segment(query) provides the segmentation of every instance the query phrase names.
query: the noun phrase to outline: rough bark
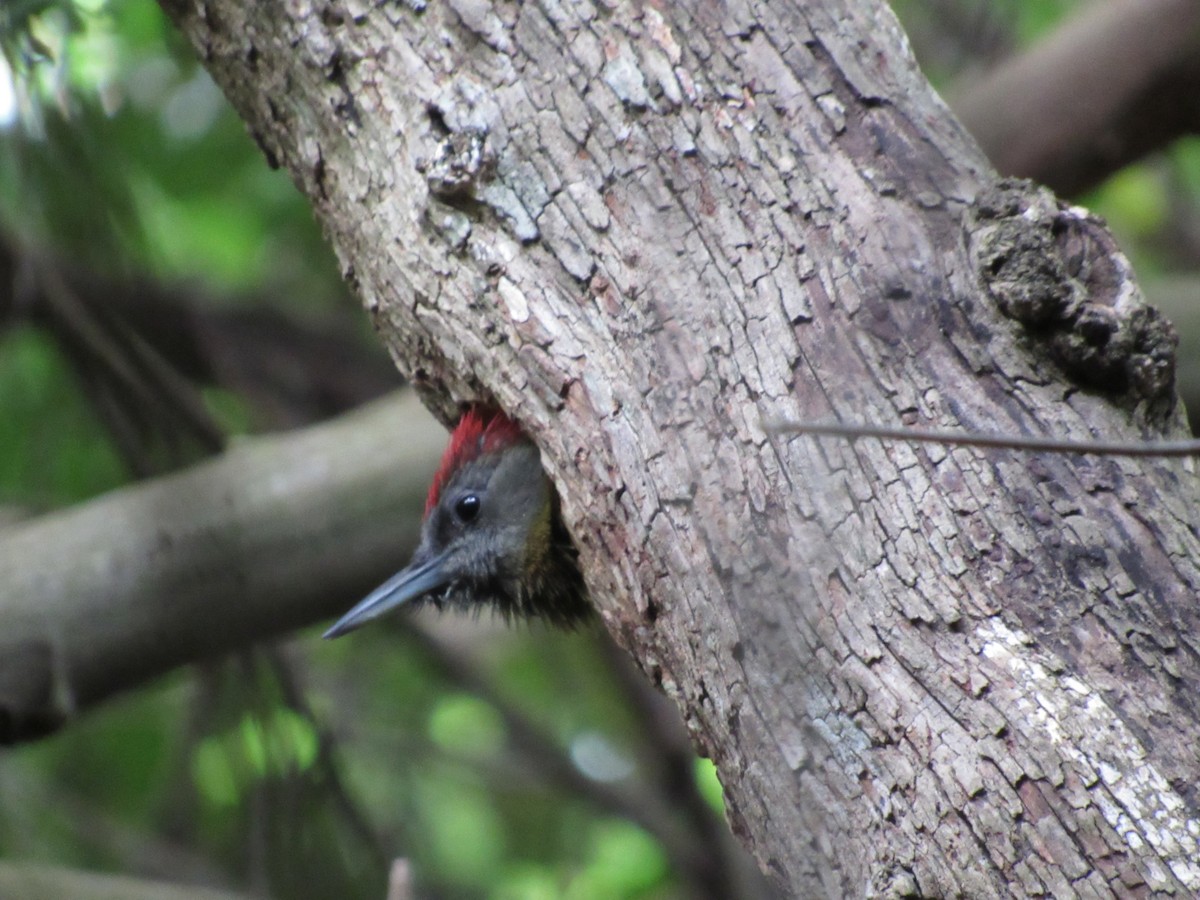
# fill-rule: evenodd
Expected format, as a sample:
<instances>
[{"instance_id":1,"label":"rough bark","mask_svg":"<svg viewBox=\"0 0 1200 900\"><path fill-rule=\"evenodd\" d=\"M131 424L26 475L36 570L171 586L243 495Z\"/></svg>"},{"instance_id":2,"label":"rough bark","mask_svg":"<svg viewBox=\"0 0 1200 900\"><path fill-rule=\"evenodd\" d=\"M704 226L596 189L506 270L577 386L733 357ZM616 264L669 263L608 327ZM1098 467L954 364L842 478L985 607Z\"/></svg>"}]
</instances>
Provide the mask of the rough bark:
<instances>
[{"instance_id":1,"label":"rough bark","mask_svg":"<svg viewBox=\"0 0 1200 900\"><path fill-rule=\"evenodd\" d=\"M343 265L401 366L445 413L456 399L495 400L533 434L558 485L595 604L647 673L678 703L698 745L718 762L733 824L766 870L795 896L1137 896L1200 891L1198 720L1196 488L1190 463L1145 464L767 437L762 419L833 417L1112 436L1179 431L1171 384L1170 329L1143 306L1127 267L1098 223L1023 185L995 186L981 154L920 77L890 11L870 0L794 4L386 3L163 0L265 149L311 198Z\"/></svg>"}]
</instances>

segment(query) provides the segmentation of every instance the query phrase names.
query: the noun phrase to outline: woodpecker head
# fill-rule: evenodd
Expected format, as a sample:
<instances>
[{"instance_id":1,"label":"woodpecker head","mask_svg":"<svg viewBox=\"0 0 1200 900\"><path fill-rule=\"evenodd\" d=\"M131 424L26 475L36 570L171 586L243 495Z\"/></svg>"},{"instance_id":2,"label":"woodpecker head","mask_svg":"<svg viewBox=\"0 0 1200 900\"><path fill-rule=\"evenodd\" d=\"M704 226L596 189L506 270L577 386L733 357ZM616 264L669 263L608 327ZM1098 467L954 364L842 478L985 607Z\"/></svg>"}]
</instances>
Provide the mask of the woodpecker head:
<instances>
[{"instance_id":1,"label":"woodpecker head","mask_svg":"<svg viewBox=\"0 0 1200 900\"><path fill-rule=\"evenodd\" d=\"M497 411L470 409L457 424L427 497L420 542L409 565L367 596L324 634L326 638L338 637L405 603L428 602L477 610L490 603L505 616L539 616L562 626L576 625L590 614L574 550L559 517L557 495L542 469L537 449L507 417Z\"/></svg>"}]
</instances>

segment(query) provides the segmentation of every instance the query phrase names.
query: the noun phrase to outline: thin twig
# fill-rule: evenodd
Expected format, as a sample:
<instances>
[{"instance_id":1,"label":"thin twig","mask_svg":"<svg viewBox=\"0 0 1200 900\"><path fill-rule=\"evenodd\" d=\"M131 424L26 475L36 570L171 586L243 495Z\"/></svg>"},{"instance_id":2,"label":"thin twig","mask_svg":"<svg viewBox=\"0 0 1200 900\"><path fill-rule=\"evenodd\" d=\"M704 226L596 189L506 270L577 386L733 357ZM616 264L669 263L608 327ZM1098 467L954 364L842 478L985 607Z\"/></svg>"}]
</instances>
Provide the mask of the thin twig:
<instances>
[{"instance_id":1,"label":"thin twig","mask_svg":"<svg viewBox=\"0 0 1200 900\"><path fill-rule=\"evenodd\" d=\"M1200 455L1200 439L1161 441L1078 441L1060 438L945 429L929 429L829 422L796 422L772 420L764 422L763 427L768 433L842 437L852 441L861 438L870 438L975 447L1008 449L1025 452L1049 452L1084 455L1137 457L1187 457Z\"/></svg>"},{"instance_id":2,"label":"thin twig","mask_svg":"<svg viewBox=\"0 0 1200 900\"><path fill-rule=\"evenodd\" d=\"M224 435L205 407L196 389L122 322L110 315L105 318L103 309L93 309L74 291L60 272L48 265L37 268L38 283L50 318L55 324L55 333L86 384L94 377L109 386L110 413L118 412L124 420L136 416L144 422L147 432L159 431L169 445L177 439L176 429L194 438L206 454L218 453L224 446ZM148 469L146 448L140 444L131 457L135 470ZM128 431L123 421L112 425L116 432ZM129 455L127 436L119 442Z\"/></svg>"},{"instance_id":3,"label":"thin twig","mask_svg":"<svg viewBox=\"0 0 1200 900\"><path fill-rule=\"evenodd\" d=\"M380 868L386 867L391 857L363 811L359 809L341 778L337 742L330 730L320 721L309 703L292 666L278 647L270 646L264 650L264 656L278 684L287 707L305 719L318 737L318 752L316 762L325 789L329 792L337 809Z\"/></svg>"}]
</instances>

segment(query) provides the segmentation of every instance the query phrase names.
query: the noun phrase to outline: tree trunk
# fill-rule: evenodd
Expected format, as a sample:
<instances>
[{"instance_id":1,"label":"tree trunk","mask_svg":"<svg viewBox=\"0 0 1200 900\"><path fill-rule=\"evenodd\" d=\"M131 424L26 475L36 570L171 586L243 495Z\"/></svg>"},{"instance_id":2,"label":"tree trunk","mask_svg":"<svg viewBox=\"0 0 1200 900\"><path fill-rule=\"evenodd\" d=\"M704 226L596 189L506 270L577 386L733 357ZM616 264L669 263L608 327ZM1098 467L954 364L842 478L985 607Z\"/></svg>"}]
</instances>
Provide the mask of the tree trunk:
<instances>
[{"instance_id":1,"label":"tree trunk","mask_svg":"<svg viewBox=\"0 0 1200 900\"><path fill-rule=\"evenodd\" d=\"M285 165L314 204L344 267L402 368L445 415L454 400L488 399L513 414L539 443L604 621L681 709L698 745L718 763L733 824L764 868L793 896L1134 896L1200 893L1200 785L1196 490L1190 462L1137 463L768 436L763 420L835 418L1112 437L1178 431L1169 327L1146 307L1103 226L1024 184L996 184L980 153L920 76L891 12L873 0L814 0L805 4L401 3L163 0L274 163Z\"/></svg>"}]
</instances>

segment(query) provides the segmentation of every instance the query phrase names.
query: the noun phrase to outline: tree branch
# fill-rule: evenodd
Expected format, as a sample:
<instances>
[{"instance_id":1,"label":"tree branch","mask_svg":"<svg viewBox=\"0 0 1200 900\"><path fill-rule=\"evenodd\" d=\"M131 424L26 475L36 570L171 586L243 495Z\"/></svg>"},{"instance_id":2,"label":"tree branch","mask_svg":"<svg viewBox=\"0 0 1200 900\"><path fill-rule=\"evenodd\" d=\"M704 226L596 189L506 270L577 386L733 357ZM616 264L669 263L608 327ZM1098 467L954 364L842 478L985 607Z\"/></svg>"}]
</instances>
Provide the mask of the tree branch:
<instances>
[{"instance_id":1,"label":"tree branch","mask_svg":"<svg viewBox=\"0 0 1200 900\"><path fill-rule=\"evenodd\" d=\"M46 866L6 862L0 862L0 895L11 898L71 898L75 900L253 900L249 895L222 890L146 880Z\"/></svg>"},{"instance_id":2,"label":"tree branch","mask_svg":"<svg viewBox=\"0 0 1200 900\"><path fill-rule=\"evenodd\" d=\"M1014 58L951 99L951 105L1001 173L1032 178L1065 194L1076 194L1092 186L1120 168L1186 134L1200 132L1200 112L1194 99L1200 95L1200 5L1192 0L1115 0L1088 5L1075 17L1029 51Z\"/></svg>"},{"instance_id":3,"label":"tree branch","mask_svg":"<svg viewBox=\"0 0 1200 900\"><path fill-rule=\"evenodd\" d=\"M0 620L0 739L7 742L43 735L106 696L177 667L307 625L340 611L406 560L415 544L424 494L446 437L410 394L391 397L330 423L280 437L258 438L241 442L215 460L179 474L116 491L91 502L0 531Z\"/></svg>"}]
</instances>

